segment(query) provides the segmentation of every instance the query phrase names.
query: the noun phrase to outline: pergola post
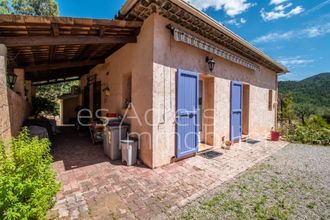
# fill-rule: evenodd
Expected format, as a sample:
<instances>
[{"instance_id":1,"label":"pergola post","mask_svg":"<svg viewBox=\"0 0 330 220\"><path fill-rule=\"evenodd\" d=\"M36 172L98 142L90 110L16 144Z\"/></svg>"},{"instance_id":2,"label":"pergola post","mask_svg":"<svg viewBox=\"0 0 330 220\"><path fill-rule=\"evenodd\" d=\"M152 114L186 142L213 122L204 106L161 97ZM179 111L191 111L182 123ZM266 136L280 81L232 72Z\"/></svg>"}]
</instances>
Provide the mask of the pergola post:
<instances>
[{"instance_id":1,"label":"pergola post","mask_svg":"<svg viewBox=\"0 0 330 220\"><path fill-rule=\"evenodd\" d=\"M27 91L26 98L27 96L27 100L31 105L32 101L32 81L30 80L25 80L25 87Z\"/></svg>"},{"instance_id":2,"label":"pergola post","mask_svg":"<svg viewBox=\"0 0 330 220\"><path fill-rule=\"evenodd\" d=\"M36 97L36 86L31 85L31 101L32 99L32 98Z\"/></svg>"},{"instance_id":3,"label":"pergola post","mask_svg":"<svg viewBox=\"0 0 330 220\"><path fill-rule=\"evenodd\" d=\"M0 139L7 141L10 139L11 135L11 131L10 116L8 100L7 87L6 74L7 76L7 48L4 44L0 44Z\"/></svg>"},{"instance_id":4,"label":"pergola post","mask_svg":"<svg viewBox=\"0 0 330 220\"><path fill-rule=\"evenodd\" d=\"M24 69L20 69L16 68L14 70L14 74L18 75L17 76L16 82L14 86L14 91L20 94L20 96L25 97L25 90L24 86L25 88L24 82L25 78L24 76L25 72L24 74Z\"/></svg>"}]
</instances>

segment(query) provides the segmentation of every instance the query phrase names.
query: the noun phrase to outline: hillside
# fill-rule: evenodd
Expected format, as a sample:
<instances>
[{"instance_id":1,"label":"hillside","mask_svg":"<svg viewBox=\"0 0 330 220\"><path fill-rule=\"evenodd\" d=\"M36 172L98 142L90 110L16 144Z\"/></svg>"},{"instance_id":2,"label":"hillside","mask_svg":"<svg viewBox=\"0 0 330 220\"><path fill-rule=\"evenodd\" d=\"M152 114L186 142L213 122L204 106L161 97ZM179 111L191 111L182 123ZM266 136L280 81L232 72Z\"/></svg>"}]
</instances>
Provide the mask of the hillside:
<instances>
[{"instance_id":1,"label":"hillside","mask_svg":"<svg viewBox=\"0 0 330 220\"><path fill-rule=\"evenodd\" d=\"M325 109L330 109L330 72L326 73L322 73L300 81L279 81L279 90L280 94L286 94L290 92L292 93L295 104L310 104L314 106L318 109L327 110Z\"/></svg>"}]
</instances>

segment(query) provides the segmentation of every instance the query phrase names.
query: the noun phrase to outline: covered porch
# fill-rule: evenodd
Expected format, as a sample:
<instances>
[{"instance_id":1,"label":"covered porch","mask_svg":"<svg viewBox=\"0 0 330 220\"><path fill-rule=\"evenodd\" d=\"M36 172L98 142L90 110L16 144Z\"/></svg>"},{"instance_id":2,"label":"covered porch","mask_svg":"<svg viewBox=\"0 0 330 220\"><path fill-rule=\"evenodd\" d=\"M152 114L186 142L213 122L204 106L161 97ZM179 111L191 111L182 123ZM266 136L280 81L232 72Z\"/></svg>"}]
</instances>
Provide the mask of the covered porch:
<instances>
[{"instance_id":1,"label":"covered porch","mask_svg":"<svg viewBox=\"0 0 330 220\"><path fill-rule=\"evenodd\" d=\"M53 17L9 15L0 15L0 36L1 54L0 71L1 81L0 85L1 93L1 97L0 101L2 121L0 134L3 139L7 139L18 134L24 121L29 115L31 111L32 98L36 95L36 87L40 86L77 80L81 81L81 77L89 73L91 69L99 64L103 64L106 58L128 43L136 43L137 39L142 23L138 21L128 21L59 17ZM15 78L14 82L7 89L8 78ZM82 104L82 95L79 93L79 104Z\"/></svg>"}]
</instances>

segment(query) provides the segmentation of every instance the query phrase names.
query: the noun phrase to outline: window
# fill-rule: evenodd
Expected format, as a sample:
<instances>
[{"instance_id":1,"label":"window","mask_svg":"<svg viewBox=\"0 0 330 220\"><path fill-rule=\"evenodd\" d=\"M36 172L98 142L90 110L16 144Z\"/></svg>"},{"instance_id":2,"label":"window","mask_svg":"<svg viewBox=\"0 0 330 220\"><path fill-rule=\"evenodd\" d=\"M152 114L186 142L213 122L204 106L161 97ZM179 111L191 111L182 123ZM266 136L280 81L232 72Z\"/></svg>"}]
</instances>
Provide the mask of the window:
<instances>
[{"instance_id":1,"label":"window","mask_svg":"<svg viewBox=\"0 0 330 220\"><path fill-rule=\"evenodd\" d=\"M268 110L271 111L272 111L273 105L273 90L269 90L268 99Z\"/></svg>"}]
</instances>

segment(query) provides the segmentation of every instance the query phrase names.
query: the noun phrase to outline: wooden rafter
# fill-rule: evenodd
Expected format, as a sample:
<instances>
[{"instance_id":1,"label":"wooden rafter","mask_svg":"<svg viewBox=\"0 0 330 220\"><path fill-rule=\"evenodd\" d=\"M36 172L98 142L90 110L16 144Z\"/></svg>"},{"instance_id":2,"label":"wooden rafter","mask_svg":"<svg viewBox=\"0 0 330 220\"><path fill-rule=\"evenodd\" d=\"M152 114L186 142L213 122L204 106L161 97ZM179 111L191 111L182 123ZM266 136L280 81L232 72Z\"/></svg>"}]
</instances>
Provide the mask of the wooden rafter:
<instances>
[{"instance_id":1,"label":"wooden rafter","mask_svg":"<svg viewBox=\"0 0 330 220\"><path fill-rule=\"evenodd\" d=\"M25 78L34 81L38 81L42 80L46 81L65 76L79 76L86 73L97 64L103 63L105 59L124 45L128 43L135 43L143 22L137 21L112 20L58 17L44 17L13 15L0 15L0 43L5 44L8 49L8 59L12 67L25 69L26 73Z\"/></svg>"},{"instance_id":2,"label":"wooden rafter","mask_svg":"<svg viewBox=\"0 0 330 220\"><path fill-rule=\"evenodd\" d=\"M56 47L57 46L53 45L51 47L50 45L49 52L49 62L50 64L53 63L56 55ZM51 25L52 31L52 36L56 37L59 36L59 25L57 24L53 24Z\"/></svg>"}]
</instances>

